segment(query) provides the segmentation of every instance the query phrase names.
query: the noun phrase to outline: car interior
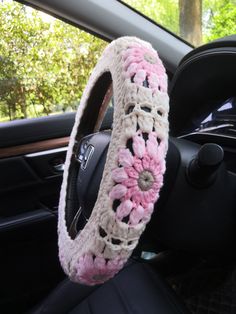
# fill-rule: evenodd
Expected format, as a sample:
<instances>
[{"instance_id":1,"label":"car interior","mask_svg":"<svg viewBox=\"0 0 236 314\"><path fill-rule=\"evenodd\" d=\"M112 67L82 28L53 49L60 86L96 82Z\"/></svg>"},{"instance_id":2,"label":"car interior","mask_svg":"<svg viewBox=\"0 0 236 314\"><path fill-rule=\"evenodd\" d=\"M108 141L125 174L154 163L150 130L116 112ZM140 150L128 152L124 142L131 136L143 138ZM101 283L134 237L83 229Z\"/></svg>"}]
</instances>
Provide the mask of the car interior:
<instances>
[{"instance_id":1,"label":"car interior","mask_svg":"<svg viewBox=\"0 0 236 314\"><path fill-rule=\"evenodd\" d=\"M114 0L71 0L67 1L53 0L18 1L24 5L43 12L94 35L109 43L122 36L134 36L151 43L163 62L168 76L169 112L169 141L163 187L151 219L131 257L122 270L113 278L101 285L89 286L71 282L63 272L58 256L58 239L57 228L59 199L68 144L76 113L68 112L36 118L18 120L0 123L0 245L1 249L0 260L1 277L0 298L0 313L46 313L50 314L81 313L117 314L128 313L180 313L213 314L236 313L235 226L236 191L236 103L235 99L236 63L236 35L228 36L194 48L189 44L120 1ZM80 187L84 203L90 210L95 203L103 171L95 173L88 170ZM114 100L113 98L97 133L111 132L113 126ZM96 167L104 167L106 155L97 162ZM102 103L98 93L94 93L93 103ZM93 113L88 112L86 122L93 121ZM87 135L93 135L92 128L88 127ZM107 143L100 147L106 152ZM107 84L105 79L100 84Z\"/></svg>"}]
</instances>

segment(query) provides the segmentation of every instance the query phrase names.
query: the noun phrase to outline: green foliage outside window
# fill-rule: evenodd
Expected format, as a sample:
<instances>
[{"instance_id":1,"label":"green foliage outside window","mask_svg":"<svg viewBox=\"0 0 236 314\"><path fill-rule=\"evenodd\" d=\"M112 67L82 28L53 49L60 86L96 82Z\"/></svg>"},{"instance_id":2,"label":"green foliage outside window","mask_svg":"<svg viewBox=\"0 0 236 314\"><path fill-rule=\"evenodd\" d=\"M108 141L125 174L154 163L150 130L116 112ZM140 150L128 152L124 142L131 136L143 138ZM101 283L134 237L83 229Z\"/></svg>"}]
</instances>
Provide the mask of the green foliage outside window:
<instances>
[{"instance_id":1,"label":"green foliage outside window","mask_svg":"<svg viewBox=\"0 0 236 314\"><path fill-rule=\"evenodd\" d=\"M17 119L41 116L75 110L79 103L84 87L91 72L107 43L98 38L45 14L10 0L1 0L0 6L0 122ZM195 18L200 18L198 30L201 34L195 42L201 44L227 35L236 33L236 0L191 0L191 4L196 3L201 6L201 12ZM189 5L190 0L123 0L128 4L178 35L184 33L180 26L186 25L180 23L180 12L182 4ZM188 26L184 31L188 34Z\"/></svg>"},{"instance_id":2,"label":"green foliage outside window","mask_svg":"<svg viewBox=\"0 0 236 314\"><path fill-rule=\"evenodd\" d=\"M76 109L89 75L101 53L106 45L106 42L59 20L51 18L47 15L12 1L3 1L0 5L0 117L0 121L42 116Z\"/></svg>"},{"instance_id":3,"label":"green foliage outside window","mask_svg":"<svg viewBox=\"0 0 236 314\"><path fill-rule=\"evenodd\" d=\"M236 1L234 0L222 0L220 1L213 1L215 4L215 8L210 8L208 9L212 18L211 18L207 36L206 37L206 41L210 41L215 39L233 34L236 34ZM209 7L210 5L210 1L209 1Z\"/></svg>"},{"instance_id":4,"label":"green foliage outside window","mask_svg":"<svg viewBox=\"0 0 236 314\"><path fill-rule=\"evenodd\" d=\"M180 35L179 15L180 11L180 3L200 2L202 9L202 14L201 19L199 22L202 27L202 44L218 38L232 34L236 34L236 0L166 0L142 0L138 1L134 0L122 0L126 3L150 18L157 23L163 26L174 33Z\"/></svg>"}]
</instances>

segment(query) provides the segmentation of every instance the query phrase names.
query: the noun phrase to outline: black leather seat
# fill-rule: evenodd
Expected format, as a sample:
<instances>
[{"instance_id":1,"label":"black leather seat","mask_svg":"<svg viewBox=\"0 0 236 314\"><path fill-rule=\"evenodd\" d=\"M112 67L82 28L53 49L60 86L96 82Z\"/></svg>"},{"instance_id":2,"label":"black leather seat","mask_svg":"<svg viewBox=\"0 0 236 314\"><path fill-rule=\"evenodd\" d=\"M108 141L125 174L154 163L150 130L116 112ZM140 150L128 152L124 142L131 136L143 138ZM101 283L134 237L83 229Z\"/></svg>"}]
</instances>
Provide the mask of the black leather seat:
<instances>
[{"instance_id":1,"label":"black leather seat","mask_svg":"<svg viewBox=\"0 0 236 314\"><path fill-rule=\"evenodd\" d=\"M127 266L114 278L103 285L95 287L89 287L72 283L67 279L37 308L30 313L35 314L63 314L67 313L76 314L153 314L161 314L190 313L177 297L174 292L154 269L150 265L136 262L132 262Z\"/></svg>"}]
</instances>

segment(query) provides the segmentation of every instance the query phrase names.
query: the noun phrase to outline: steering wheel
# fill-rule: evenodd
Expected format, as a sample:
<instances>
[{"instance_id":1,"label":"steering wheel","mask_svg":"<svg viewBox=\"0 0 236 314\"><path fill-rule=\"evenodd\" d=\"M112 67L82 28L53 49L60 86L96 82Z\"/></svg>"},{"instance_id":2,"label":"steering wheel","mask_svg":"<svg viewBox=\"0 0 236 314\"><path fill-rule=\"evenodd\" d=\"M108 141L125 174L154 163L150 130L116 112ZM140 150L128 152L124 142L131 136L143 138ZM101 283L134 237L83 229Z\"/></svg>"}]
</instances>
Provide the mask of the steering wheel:
<instances>
[{"instance_id":1,"label":"steering wheel","mask_svg":"<svg viewBox=\"0 0 236 314\"><path fill-rule=\"evenodd\" d=\"M149 43L143 41L133 37L122 37L108 45L92 73L84 92L78 109L68 148L60 197L58 230L59 238L59 256L63 269L72 281L89 285L100 284L112 277L122 268L134 250L145 227L150 219L162 185L165 168L165 158L168 146L168 119L169 99L167 93L167 76L163 65L156 52ZM105 114L111 104L112 95L114 102L113 130L100 131L100 127Z\"/></svg>"},{"instance_id":2,"label":"steering wheel","mask_svg":"<svg viewBox=\"0 0 236 314\"><path fill-rule=\"evenodd\" d=\"M64 271L73 281L90 285L100 284L112 277L123 267L137 245L141 236L154 251L164 247L186 251L198 255L235 258L235 233L236 175L226 169L224 158L224 149L215 143L207 143L202 146L184 139L168 137L168 120L169 100L167 92L167 75L157 53L148 43L133 37L122 37L108 45L93 72L82 97L69 143L60 198L58 230L59 236L59 257ZM111 98L114 102L113 129L100 131L100 127L106 112L112 105ZM169 112L173 125L175 119Z\"/></svg>"}]
</instances>

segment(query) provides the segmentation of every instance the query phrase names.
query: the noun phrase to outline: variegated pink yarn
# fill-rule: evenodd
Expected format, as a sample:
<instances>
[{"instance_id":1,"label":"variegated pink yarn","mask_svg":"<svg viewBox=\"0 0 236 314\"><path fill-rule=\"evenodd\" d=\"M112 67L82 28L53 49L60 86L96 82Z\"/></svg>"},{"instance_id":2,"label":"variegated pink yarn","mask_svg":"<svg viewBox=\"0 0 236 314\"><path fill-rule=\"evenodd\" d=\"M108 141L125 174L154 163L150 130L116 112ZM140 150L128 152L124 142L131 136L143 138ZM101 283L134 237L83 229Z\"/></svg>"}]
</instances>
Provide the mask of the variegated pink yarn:
<instances>
[{"instance_id":1,"label":"variegated pink yarn","mask_svg":"<svg viewBox=\"0 0 236 314\"><path fill-rule=\"evenodd\" d=\"M102 257L98 256L94 257L90 252L79 258L77 266L77 271L75 275L75 281L82 282L83 282L89 285L93 285L100 284L109 279L113 277L115 273L116 273L123 267L124 263L120 258L116 258L112 260L107 261Z\"/></svg>"},{"instance_id":2,"label":"variegated pink yarn","mask_svg":"<svg viewBox=\"0 0 236 314\"><path fill-rule=\"evenodd\" d=\"M158 145L156 132L151 132L148 136L148 140L145 142L140 131L138 131L133 137L133 156L128 147L125 149L120 149L118 156L119 167L112 171L112 178L116 184L112 189L110 193L110 198L114 200L117 199L122 203L118 206L116 213L117 218L122 221L123 218L129 216L129 224L133 225L137 224L141 221L148 221L153 208L153 204L157 199L159 195L159 191L162 185L163 181L162 177L165 170L163 150Z\"/></svg>"},{"instance_id":3,"label":"variegated pink yarn","mask_svg":"<svg viewBox=\"0 0 236 314\"><path fill-rule=\"evenodd\" d=\"M58 228L59 238L59 257L64 270L73 281L90 285L100 284L111 278L123 267L135 248L144 229L151 216L161 188L163 184L163 175L165 171L165 158L168 145L168 113L167 76L163 65L156 52L150 44L134 37L123 37L112 42L105 50L103 55L92 73L80 103L70 140L66 161L60 199ZM66 201L68 177L73 150L76 140L78 128L91 91L98 80L106 72L110 72L112 78L114 102L114 114L113 129L102 179L96 203L88 222L74 240L69 236L66 223Z\"/></svg>"},{"instance_id":4,"label":"variegated pink yarn","mask_svg":"<svg viewBox=\"0 0 236 314\"><path fill-rule=\"evenodd\" d=\"M165 69L161 61L160 60L156 51L152 51L145 47L141 47L138 45L132 45L123 53L124 63L124 68L126 72L127 77L132 78L133 82L140 86L142 86L146 78L147 82L152 90L155 91L159 90L165 92L167 91L167 83Z\"/></svg>"}]
</instances>

